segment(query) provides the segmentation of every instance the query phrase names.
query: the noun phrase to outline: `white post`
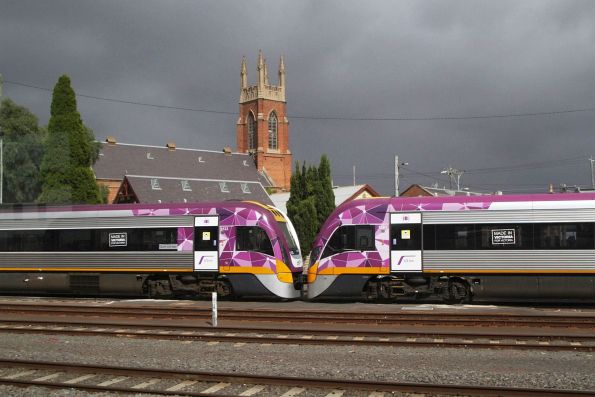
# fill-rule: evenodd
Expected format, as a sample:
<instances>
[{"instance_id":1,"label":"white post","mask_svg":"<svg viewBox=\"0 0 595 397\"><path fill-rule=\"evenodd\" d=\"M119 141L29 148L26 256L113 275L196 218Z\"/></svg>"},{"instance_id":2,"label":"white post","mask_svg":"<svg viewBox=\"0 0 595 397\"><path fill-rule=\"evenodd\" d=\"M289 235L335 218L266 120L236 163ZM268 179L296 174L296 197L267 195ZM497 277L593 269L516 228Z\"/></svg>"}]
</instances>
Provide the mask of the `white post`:
<instances>
[{"instance_id":1,"label":"white post","mask_svg":"<svg viewBox=\"0 0 595 397\"><path fill-rule=\"evenodd\" d=\"M395 156L395 197L398 197L399 195L399 161L398 156L399 155Z\"/></svg>"},{"instance_id":2,"label":"white post","mask_svg":"<svg viewBox=\"0 0 595 397\"><path fill-rule=\"evenodd\" d=\"M353 165L353 186L357 185L356 184L356 180L355 173L356 167L357 166Z\"/></svg>"},{"instance_id":3,"label":"white post","mask_svg":"<svg viewBox=\"0 0 595 397\"><path fill-rule=\"evenodd\" d=\"M217 327L217 292L213 292L212 295L212 325L213 327Z\"/></svg>"}]
</instances>

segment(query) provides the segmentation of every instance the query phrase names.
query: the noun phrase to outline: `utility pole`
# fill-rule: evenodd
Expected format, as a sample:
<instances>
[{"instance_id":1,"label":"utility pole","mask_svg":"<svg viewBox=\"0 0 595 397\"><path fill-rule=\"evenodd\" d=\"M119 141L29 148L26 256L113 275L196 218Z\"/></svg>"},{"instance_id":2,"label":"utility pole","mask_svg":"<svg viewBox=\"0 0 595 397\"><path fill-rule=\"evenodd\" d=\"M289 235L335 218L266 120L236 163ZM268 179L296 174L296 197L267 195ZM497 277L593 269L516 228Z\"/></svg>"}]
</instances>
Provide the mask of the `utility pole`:
<instances>
[{"instance_id":1,"label":"utility pole","mask_svg":"<svg viewBox=\"0 0 595 397\"><path fill-rule=\"evenodd\" d=\"M451 190L452 190L453 180L455 175L457 179L456 182L457 186L457 190L460 190L460 177L465 172L451 167L450 165L448 168L441 171L441 174L445 174L448 175L449 179L449 185Z\"/></svg>"},{"instance_id":2,"label":"utility pole","mask_svg":"<svg viewBox=\"0 0 595 397\"><path fill-rule=\"evenodd\" d=\"M399 171L399 167L402 166L408 165L408 163L406 162L399 162L399 158L397 154L395 157L395 197L399 197L399 180L400 176Z\"/></svg>"},{"instance_id":3,"label":"utility pole","mask_svg":"<svg viewBox=\"0 0 595 397\"><path fill-rule=\"evenodd\" d=\"M356 184L356 180L355 175L356 166L354 165L353 165L353 186L357 185Z\"/></svg>"}]
</instances>

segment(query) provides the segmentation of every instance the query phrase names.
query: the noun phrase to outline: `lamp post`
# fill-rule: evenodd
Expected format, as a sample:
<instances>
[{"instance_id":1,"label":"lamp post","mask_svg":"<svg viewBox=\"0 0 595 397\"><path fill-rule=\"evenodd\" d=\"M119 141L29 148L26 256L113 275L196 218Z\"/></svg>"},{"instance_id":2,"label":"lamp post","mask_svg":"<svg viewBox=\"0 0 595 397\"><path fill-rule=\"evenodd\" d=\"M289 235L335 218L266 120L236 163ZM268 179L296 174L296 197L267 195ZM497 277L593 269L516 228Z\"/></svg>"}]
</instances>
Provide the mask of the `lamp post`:
<instances>
[{"instance_id":1,"label":"lamp post","mask_svg":"<svg viewBox=\"0 0 595 397\"><path fill-rule=\"evenodd\" d=\"M406 162L399 162L399 158L397 154L395 157L395 197L399 197L399 180L400 176L399 173L399 167L402 166L408 165L408 163Z\"/></svg>"}]
</instances>

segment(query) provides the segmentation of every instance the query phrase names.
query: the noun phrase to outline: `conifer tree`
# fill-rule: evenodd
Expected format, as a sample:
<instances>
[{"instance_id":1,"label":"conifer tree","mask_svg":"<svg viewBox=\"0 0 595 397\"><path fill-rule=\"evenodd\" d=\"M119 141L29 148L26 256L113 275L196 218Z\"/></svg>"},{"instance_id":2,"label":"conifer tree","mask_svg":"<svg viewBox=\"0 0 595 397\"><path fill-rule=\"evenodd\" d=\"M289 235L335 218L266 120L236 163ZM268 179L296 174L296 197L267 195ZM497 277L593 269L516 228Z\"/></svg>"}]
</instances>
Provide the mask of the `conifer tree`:
<instances>
[{"instance_id":1,"label":"conifer tree","mask_svg":"<svg viewBox=\"0 0 595 397\"><path fill-rule=\"evenodd\" d=\"M77 108L75 93L71 87L69 76L63 75L59 79L54 88L45 151L41 166L41 173L43 181L42 192L38 201L44 203L99 203L101 199L91 166L97 158L97 150L92 131L84 126Z\"/></svg>"},{"instance_id":2,"label":"conifer tree","mask_svg":"<svg viewBox=\"0 0 595 397\"><path fill-rule=\"evenodd\" d=\"M332 184L331 170L330 163L325 153L321 157L320 163L318 169L318 185L319 189L316 196L316 204L319 228L324 222L335 208L335 199Z\"/></svg>"},{"instance_id":3,"label":"conifer tree","mask_svg":"<svg viewBox=\"0 0 595 397\"><path fill-rule=\"evenodd\" d=\"M295 171L291 179L291 188L290 197L287 203L287 209L288 215L295 227L304 255L308 254L316 234L319 230L321 225L334 208L334 195L332 191L332 185L330 173L330 164L327 157L323 156L321 159L321 165L319 169L312 165L308 166L303 162L300 171L300 163L296 162Z\"/></svg>"}]
</instances>

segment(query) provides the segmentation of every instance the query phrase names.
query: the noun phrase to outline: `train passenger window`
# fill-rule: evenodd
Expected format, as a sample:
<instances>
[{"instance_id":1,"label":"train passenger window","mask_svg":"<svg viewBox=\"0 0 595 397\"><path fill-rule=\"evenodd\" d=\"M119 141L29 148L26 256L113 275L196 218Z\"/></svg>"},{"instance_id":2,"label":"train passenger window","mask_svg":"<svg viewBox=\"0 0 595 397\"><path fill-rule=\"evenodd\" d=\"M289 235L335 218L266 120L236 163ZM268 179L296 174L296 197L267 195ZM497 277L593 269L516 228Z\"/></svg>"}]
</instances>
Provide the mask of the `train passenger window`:
<instances>
[{"instance_id":1,"label":"train passenger window","mask_svg":"<svg viewBox=\"0 0 595 397\"><path fill-rule=\"evenodd\" d=\"M423 249L426 250L435 250L436 248L436 225L423 225Z\"/></svg>"},{"instance_id":2,"label":"train passenger window","mask_svg":"<svg viewBox=\"0 0 595 397\"><path fill-rule=\"evenodd\" d=\"M535 249L594 249L594 236L592 223L579 223L577 224L535 224Z\"/></svg>"},{"instance_id":3,"label":"train passenger window","mask_svg":"<svg viewBox=\"0 0 595 397\"><path fill-rule=\"evenodd\" d=\"M324 258L341 252L358 250L361 251L371 251L375 250L375 229L373 225L344 225L335 230L327 245L321 258Z\"/></svg>"},{"instance_id":4,"label":"train passenger window","mask_svg":"<svg viewBox=\"0 0 595 397\"><path fill-rule=\"evenodd\" d=\"M391 250L421 250L421 243L422 239L421 232L421 224L392 224L390 230Z\"/></svg>"},{"instance_id":5,"label":"train passenger window","mask_svg":"<svg viewBox=\"0 0 595 397\"><path fill-rule=\"evenodd\" d=\"M58 237L58 251L92 251L94 246L93 241L93 230L89 229L82 229L80 230L60 230Z\"/></svg>"},{"instance_id":6,"label":"train passenger window","mask_svg":"<svg viewBox=\"0 0 595 397\"><path fill-rule=\"evenodd\" d=\"M476 225L479 232L477 244L479 249L500 249L504 250L519 249L533 249L533 224L495 224L491 225Z\"/></svg>"},{"instance_id":7,"label":"train passenger window","mask_svg":"<svg viewBox=\"0 0 595 397\"><path fill-rule=\"evenodd\" d=\"M264 229L256 226L240 226L236 228L236 251L253 251L263 253L267 255L273 256L274 254L271 242Z\"/></svg>"},{"instance_id":8,"label":"train passenger window","mask_svg":"<svg viewBox=\"0 0 595 397\"><path fill-rule=\"evenodd\" d=\"M436 225L436 229L435 234L436 238L435 247L438 250L464 250L475 249L476 232L475 225L469 224L465 224L461 225Z\"/></svg>"}]
</instances>

